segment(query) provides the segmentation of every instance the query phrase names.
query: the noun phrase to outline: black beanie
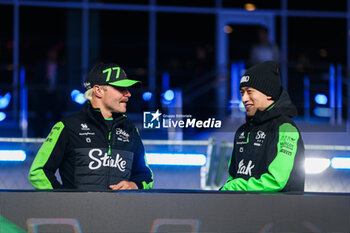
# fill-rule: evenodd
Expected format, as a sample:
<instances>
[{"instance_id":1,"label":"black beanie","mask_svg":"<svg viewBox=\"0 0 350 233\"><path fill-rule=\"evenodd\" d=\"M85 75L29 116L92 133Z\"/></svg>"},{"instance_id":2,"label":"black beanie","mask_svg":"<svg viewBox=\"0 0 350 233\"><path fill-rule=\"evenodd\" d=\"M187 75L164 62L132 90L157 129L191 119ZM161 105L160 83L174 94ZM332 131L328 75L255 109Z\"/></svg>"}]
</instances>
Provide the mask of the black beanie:
<instances>
[{"instance_id":1,"label":"black beanie","mask_svg":"<svg viewBox=\"0 0 350 233\"><path fill-rule=\"evenodd\" d=\"M282 89L281 84L279 71L278 66L275 62L271 61L266 61L252 67L247 70L241 79L239 89L246 86L251 87L258 90L268 96L271 96L274 101L278 100Z\"/></svg>"}]
</instances>

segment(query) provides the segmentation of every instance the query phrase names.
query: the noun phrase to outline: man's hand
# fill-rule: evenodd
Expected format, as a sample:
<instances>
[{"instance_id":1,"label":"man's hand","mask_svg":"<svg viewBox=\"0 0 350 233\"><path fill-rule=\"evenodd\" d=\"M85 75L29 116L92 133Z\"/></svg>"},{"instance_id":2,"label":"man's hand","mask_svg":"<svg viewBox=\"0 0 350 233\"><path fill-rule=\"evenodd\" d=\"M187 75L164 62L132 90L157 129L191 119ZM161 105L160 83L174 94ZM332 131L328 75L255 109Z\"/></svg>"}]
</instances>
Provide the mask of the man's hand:
<instances>
[{"instance_id":1,"label":"man's hand","mask_svg":"<svg viewBox=\"0 0 350 233\"><path fill-rule=\"evenodd\" d=\"M110 185L109 188L113 190L125 190L138 189L138 187L135 182L129 181L123 181L119 182L120 183L114 185Z\"/></svg>"}]
</instances>

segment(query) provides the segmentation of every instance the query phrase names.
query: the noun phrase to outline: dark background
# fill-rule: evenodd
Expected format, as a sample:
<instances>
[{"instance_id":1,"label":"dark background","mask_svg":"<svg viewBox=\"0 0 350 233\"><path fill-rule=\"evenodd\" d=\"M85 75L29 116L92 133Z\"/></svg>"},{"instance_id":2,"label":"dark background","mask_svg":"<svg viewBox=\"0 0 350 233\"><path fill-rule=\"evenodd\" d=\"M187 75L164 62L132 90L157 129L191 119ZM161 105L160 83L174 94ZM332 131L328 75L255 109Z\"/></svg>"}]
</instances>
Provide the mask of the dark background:
<instances>
[{"instance_id":1,"label":"dark background","mask_svg":"<svg viewBox=\"0 0 350 233\"><path fill-rule=\"evenodd\" d=\"M141 111L149 110L150 104L142 99L142 93L149 90L149 11L130 9L126 6L143 6L153 3L147 0L101 1L90 1L58 1L63 7L54 7L47 5L32 6L23 1L19 9L20 16L19 25L19 66L26 69L26 84L28 88L28 136L45 137L53 124L63 116L79 110L81 106L71 100L70 93L74 88L83 91L81 83L85 73L97 62L116 62L122 66L130 77L142 81L142 88L131 89L133 96L127 110L130 117L139 122ZM157 87L154 91L154 109L164 107L161 102L162 75L167 71L170 76L170 88L183 90L184 112L190 112L198 115L204 119L216 115L217 98L216 93L216 15L205 11L217 7L229 10L243 10L246 3L256 4L257 12L269 12L275 16L275 42L281 49L281 12L283 1L275 0L271 1L193 0L154 0L155 5L170 10L156 12L156 81ZM347 1L341 0L334 3L313 1L288 1L286 9L291 13L300 13L288 16L287 32L288 48L287 55L288 89L294 102L300 110L300 116L303 117L303 77L308 74L311 84L311 99L317 93L328 93L328 73L330 64L338 64L342 66L342 75L346 81L347 49ZM0 1L0 80L0 96L13 89L13 58L14 4ZM257 35L258 25L231 25L232 31L229 35L229 62L240 61L249 64L249 50L258 40ZM50 49L56 50L59 67L58 79L53 96L45 98L47 87L41 76L44 71L43 65L47 59L47 54ZM80 2L95 3L89 12L89 45L88 50L89 58L87 70L82 69L81 45L82 11L79 5L73 5ZM100 10L93 7L109 5L123 4L120 10ZM203 93L195 98L189 98L193 91L209 86ZM14 102L7 109L8 120L18 121L12 113ZM343 83L343 103L347 104L347 81ZM186 7L195 13L176 11L177 7ZM307 12L319 12L325 15L313 16ZM345 107L342 118L347 118ZM6 125L5 121L0 123L0 127ZM43 0L34 2L42 3L49 2Z\"/></svg>"}]
</instances>

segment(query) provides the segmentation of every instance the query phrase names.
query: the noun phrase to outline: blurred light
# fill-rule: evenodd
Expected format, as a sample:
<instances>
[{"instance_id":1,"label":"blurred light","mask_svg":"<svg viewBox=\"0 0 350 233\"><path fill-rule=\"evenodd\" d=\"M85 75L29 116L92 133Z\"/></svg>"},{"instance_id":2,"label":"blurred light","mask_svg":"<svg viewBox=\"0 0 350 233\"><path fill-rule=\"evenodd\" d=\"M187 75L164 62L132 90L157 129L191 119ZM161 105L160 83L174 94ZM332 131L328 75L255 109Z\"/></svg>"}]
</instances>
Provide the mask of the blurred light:
<instances>
[{"instance_id":1,"label":"blurred light","mask_svg":"<svg viewBox=\"0 0 350 233\"><path fill-rule=\"evenodd\" d=\"M321 50L320 48L320 56L323 57L327 57L328 53L327 50L322 48Z\"/></svg>"},{"instance_id":2,"label":"blurred light","mask_svg":"<svg viewBox=\"0 0 350 233\"><path fill-rule=\"evenodd\" d=\"M227 34L229 34L233 32L233 28L229 25L225 25L227 26L224 26L224 32Z\"/></svg>"},{"instance_id":3,"label":"blurred light","mask_svg":"<svg viewBox=\"0 0 350 233\"><path fill-rule=\"evenodd\" d=\"M250 3L246 3L244 6L247 11L252 11L256 10L256 6L254 4Z\"/></svg>"},{"instance_id":4,"label":"blurred light","mask_svg":"<svg viewBox=\"0 0 350 233\"><path fill-rule=\"evenodd\" d=\"M172 90L169 90L165 91L163 96L165 100L170 102L171 101L174 99L175 95L174 91Z\"/></svg>"},{"instance_id":5,"label":"blurred light","mask_svg":"<svg viewBox=\"0 0 350 233\"><path fill-rule=\"evenodd\" d=\"M153 165L177 165L198 166L202 166L206 164L206 156L203 154L191 154L181 153L183 154L177 153L146 153L146 156L148 164Z\"/></svg>"},{"instance_id":6,"label":"blurred light","mask_svg":"<svg viewBox=\"0 0 350 233\"><path fill-rule=\"evenodd\" d=\"M246 112L246 111L245 107L242 101L239 103L239 107L240 111L245 112Z\"/></svg>"},{"instance_id":7,"label":"blurred light","mask_svg":"<svg viewBox=\"0 0 350 233\"><path fill-rule=\"evenodd\" d=\"M330 165L330 160L325 158L306 158L305 161L305 173L308 174L318 174L322 172L327 169Z\"/></svg>"},{"instance_id":8,"label":"blurred light","mask_svg":"<svg viewBox=\"0 0 350 233\"><path fill-rule=\"evenodd\" d=\"M83 93L78 93L80 94L76 95L75 100L75 102L82 105L83 104L86 102L86 98L85 98Z\"/></svg>"},{"instance_id":9,"label":"blurred light","mask_svg":"<svg viewBox=\"0 0 350 233\"><path fill-rule=\"evenodd\" d=\"M322 105L326 105L328 103L328 99L326 95L324 94L316 94L314 99L316 103Z\"/></svg>"},{"instance_id":10,"label":"blurred light","mask_svg":"<svg viewBox=\"0 0 350 233\"><path fill-rule=\"evenodd\" d=\"M151 99L153 95L151 92L144 92L142 96L143 98L143 100L147 101L151 100Z\"/></svg>"},{"instance_id":11,"label":"blurred light","mask_svg":"<svg viewBox=\"0 0 350 233\"><path fill-rule=\"evenodd\" d=\"M316 116L321 117L329 117L331 116L331 112L330 108L324 107L315 107L313 111Z\"/></svg>"},{"instance_id":12,"label":"blurred light","mask_svg":"<svg viewBox=\"0 0 350 233\"><path fill-rule=\"evenodd\" d=\"M85 98L83 93L82 93L78 90L74 89L73 91L72 89L71 96L72 100L77 103L82 105L83 104L86 102L86 98Z\"/></svg>"},{"instance_id":13,"label":"blurred light","mask_svg":"<svg viewBox=\"0 0 350 233\"><path fill-rule=\"evenodd\" d=\"M0 161L24 161L26 159L26 155L25 151L21 150L0 150Z\"/></svg>"},{"instance_id":14,"label":"blurred light","mask_svg":"<svg viewBox=\"0 0 350 233\"><path fill-rule=\"evenodd\" d=\"M6 117L6 113L2 112L0 112L0 122L6 119L7 115Z\"/></svg>"},{"instance_id":15,"label":"blurred light","mask_svg":"<svg viewBox=\"0 0 350 233\"><path fill-rule=\"evenodd\" d=\"M73 91L72 89L71 96L73 100L75 96L80 93L80 91L75 89Z\"/></svg>"},{"instance_id":16,"label":"blurred light","mask_svg":"<svg viewBox=\"0 0 350 233\"><path fill-rule=\"evenodd\" d=\"M331 161L331 164L332 168L337 169L350 169L350 157L333 157Z\"/></svg>"},{"instance_id":17,"label":"blurred light","mask_svg":"<svg viewBox=\"0 0 350 233\"><path fill-rule=\"evenodd\" d=\"M7 108L10 102L11 98L11 94L9 92L4 95L5 96L0 96L0 109L3 109Z\"/></svg>"}]
</instances>

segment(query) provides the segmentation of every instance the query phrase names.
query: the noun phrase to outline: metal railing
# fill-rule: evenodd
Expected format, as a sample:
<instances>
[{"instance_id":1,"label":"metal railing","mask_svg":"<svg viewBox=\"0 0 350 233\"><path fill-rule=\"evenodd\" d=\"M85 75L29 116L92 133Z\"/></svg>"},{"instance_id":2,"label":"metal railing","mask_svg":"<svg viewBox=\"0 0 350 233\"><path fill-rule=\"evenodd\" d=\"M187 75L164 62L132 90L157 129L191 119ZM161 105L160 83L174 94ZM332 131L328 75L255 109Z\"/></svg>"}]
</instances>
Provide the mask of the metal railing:
<instances>
[{"instance_id":1,"label":"metal railing","mask_svg":"<svg viewBox=\"0 0 350 233\"><path fill-rule=\"evenodd\" d=\"M196 176L192 178L191 174L178 174L182 170L174 170L164 167L162 175L168 176L166 179L181 179L179 180L172 180L175 189L177 188L176 184L179 183L180 190L181 182L200 183L198 186L201 190L218 190L224 183L228 175L228 165L234 143L225 141L217 142L212 138L206 140L143 140L147 152L161 151L164 152L188 152L199 151L206 154L206 164L195 169ZM0 138L0 150L5 148L15 150L21 149L27 151L28 157L24 162L8 163L0 162L0 189L25 189L32 188L27 179L30 166L35 156L41 145L45 140L44 138ZM305 187L305 191L320 192L350 192L350 174L349 170L337 170L330 166L320 174L306 174ZM307 144L305 147L305 154L306 158L325 158L330 160L334 157L349 157L350 153L350 146L346 145L325 145ZM172 178L175 173L178 178ZM191 182L186 179L192 179ZM159 179L160 177L154 177Z\"/></svg>"},{"instance_id":2,"label":"metal railing","mask_svg":"<svg viewBox=\"0 0 350 233\"><path fill-rule=\"evenodd\" d=\"M322 173L312 174L305 173L305 192L350 192L350 175L349 170L343 169L338 170L334 169L329 165ZM350 146L344 145L326 145L308 144L304 145L305 149L305 159L312 158L327 159L331 160L334 156L344 157L348 157L350 154ZM220 187L224 184L225 180L225 176L228 172L228 165L229 161L233 148L233 143L229 142L223 141L220 145L218 156L218 160L216 166L216 171L213 183L212 185L213 189Z\"/></svg>"},{"instance_id":3,"label":"metal railing","mask_svg":"<svg viewBox=\"0 0 350 233\"><path fill-rule=\"evenodd\" d=\"M20 149L25 150L30 154L22 164L16 167L10 166L5 169L0 169L0 189L24 189L30 187L27 178L27 173L29 172L30 166L35 156L41 145L45 140L45 138L10 138L0 137L0 150L4 148L14 150ZM160 150L164 151L174 151L179 150L179 146L196 147L203 151L205 150L206 158L206 163L200 167L200 188L203 190L212 188L210 182L214 169L213 157L215 156L216 144L214 139L211 138L207 140L143 140L143 143L146 148L152 146L157 149L161 148L163 146L171 146L165 149L163 148ZM17 182L11 182L5 179L12 179L16 176ZM0 164L0 167L6 168L6 164ZM24 183L26 187L21 187ZM181 151L185 151L182 147ZM8 168L9 172L5 172Z\"/></svg>"}]
</instances>

